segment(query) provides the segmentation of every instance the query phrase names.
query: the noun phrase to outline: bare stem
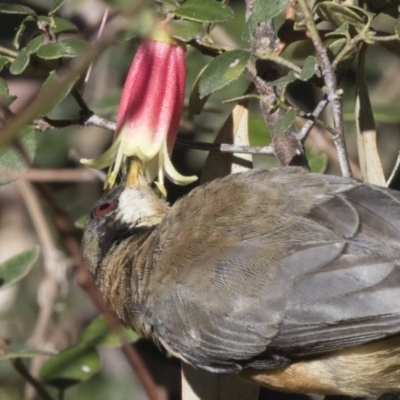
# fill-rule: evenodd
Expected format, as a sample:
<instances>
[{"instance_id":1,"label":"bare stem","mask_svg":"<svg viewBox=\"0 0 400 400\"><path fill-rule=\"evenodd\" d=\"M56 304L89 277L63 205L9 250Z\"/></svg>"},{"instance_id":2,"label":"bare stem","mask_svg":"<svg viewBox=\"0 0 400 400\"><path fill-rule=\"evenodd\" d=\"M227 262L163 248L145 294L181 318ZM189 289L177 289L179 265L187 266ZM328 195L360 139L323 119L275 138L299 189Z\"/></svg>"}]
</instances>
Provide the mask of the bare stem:
<instances>
[{"instance_id":1,"label":"bare stem","mask_svg":"<svg viewBox=\"0 0 400 400\"><path fill-rule=\"evenodd\" d=\"M187 141L183 139L177 139L176 146L185 148L189 148L208 151L217 151L225 153L234 153L251 154L274 155L274 151L273 146L249 146L230 144L207 143L195 141Z\"/></svg>"},{"instance_id":2,"label":"bare stem","mask_svg":"<svg viewBox=\"0 0 400 400\"><path fill-rule=\"evenodd\" d=\"M326 48L324 46L314 21L313 16L309 8L308 8L306 0L298 0L298 5L302 13L307 29L309 32L317 54L325 84L326 86L327 98L331 105L334 124L334 128L337 134L333 139L337 149L340 164L343 176L348 177L352 176L344 137L341 98L341 93L338 89L335 71L329 59Z\"/></svg>"}]
</instances>

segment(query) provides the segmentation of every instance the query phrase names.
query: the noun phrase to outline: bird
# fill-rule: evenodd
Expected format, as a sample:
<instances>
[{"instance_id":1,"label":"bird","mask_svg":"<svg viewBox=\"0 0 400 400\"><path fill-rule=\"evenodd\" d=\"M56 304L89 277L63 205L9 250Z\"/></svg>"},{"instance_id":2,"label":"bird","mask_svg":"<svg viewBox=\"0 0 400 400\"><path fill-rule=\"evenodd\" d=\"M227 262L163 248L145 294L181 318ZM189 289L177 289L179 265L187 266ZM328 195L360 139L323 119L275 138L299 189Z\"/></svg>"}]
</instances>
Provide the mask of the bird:
<instances>
[{"instance_id":1,"label":"bird","mask_svg":"<svg viewBox=\"0 0 400 400\"><path fill-rule=\"evenodd\" d=\"M281 167L273 169L256 169L223 177L197 187L170 206L156 195L148 184L118 185L95 204L86 222L82 241L84 259L101 293L124 325L164 346L169 352L195 367L215 373L234 374L255 384L286 392L329 395L367 396L400 390L400 192L363 183L351 178L312 173L300 167Z\"/></svg>"}]
</instances>

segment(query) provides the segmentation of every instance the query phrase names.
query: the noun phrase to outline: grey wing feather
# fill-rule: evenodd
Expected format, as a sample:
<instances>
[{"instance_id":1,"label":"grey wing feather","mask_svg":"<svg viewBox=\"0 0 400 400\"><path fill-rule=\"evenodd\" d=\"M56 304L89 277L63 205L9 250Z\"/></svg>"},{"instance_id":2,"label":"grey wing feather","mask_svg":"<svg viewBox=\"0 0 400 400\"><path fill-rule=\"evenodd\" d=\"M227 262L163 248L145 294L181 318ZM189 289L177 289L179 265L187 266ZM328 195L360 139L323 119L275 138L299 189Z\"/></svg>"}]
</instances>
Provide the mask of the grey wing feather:
<instances>
[{"instance_id":1,"label":"grey wing feather","mask_svg":"<svg viewBox=\"0 0 400 400\"><path fill-rule=\"evenodd\" d=\"M397 262L400 258L400 223L397 214L400 209L399 195L363 185L348 179L313 175L292 167L280 176L281 172L257 171L242 176L246 181L241 184L240 176L224 178L235 179L238 196L243 195L240 210L230 209L220 183L207 185L207 190L196 191L171 212L171 217L185 207L188 220L181 223L192 224L192 231L185 230L186 242L193 244L190 249L178 248L173 244L180 234L180 227L175 224L173 231L167 217L163 227L164 246L158 268L161 273L169 274L168 265L174 264L177 284L173 291L156 293L157 303L152 306L153 313L147 318L165 345L194 364L212 371L231 372L249 366L256 368L274 368L289 363L293 357L307 357L363 343L400 332L400 274ZM201 209L189 209L195 200L203 205ZM213 210L209 204L225 204L225 208ZM205 274L209 279L199 279Z\"/></svg>"},{"instance_id":2,"label":"grey wing feather","mask_svg":"<svg viewBox=\"0 0 400 400\"><path fill-rule=\"evenodd\" d=\"M316 355L380 339L400 332L400 195L396 192L370 186L360 185L354 187L313 210L310 216L332 229L341 231L346 235L345 221L348 217L343 209L336 213L336 206L331 207L338 199L340 204L345 201L356 211L358 220L357 229L351 236L342 255L329 265L320 270L303 276L295 282L286 303L286 314L278 334L269 345L279 353L300 357Z\"/></svg>"}]
</instances>

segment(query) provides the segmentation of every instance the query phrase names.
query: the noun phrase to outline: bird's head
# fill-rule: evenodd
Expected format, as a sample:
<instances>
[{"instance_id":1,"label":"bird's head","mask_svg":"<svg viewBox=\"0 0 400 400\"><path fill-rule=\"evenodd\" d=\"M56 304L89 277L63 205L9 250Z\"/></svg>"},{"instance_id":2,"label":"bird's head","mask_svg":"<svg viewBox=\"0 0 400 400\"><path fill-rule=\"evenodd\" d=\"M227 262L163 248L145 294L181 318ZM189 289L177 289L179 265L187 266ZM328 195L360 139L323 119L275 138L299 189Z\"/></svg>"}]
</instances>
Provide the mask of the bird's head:
<instances>
[{"instance_id":1,"label":"bird's head","mask_svg":"<svg viewBox=\"0 0 400 400\"><path fill-rule=\"evenodd\" d=\"M92 275L95 277L100 269L105 258L114 247L125 240L146 231L160 223L168 211L168 207L166 203L159 199L149 187L145 185L133 185L131 186L120 186L115 188L99 200L94 206L90 213L85 225L82 243L84 258Z\"/></svg>"}]
</instances>

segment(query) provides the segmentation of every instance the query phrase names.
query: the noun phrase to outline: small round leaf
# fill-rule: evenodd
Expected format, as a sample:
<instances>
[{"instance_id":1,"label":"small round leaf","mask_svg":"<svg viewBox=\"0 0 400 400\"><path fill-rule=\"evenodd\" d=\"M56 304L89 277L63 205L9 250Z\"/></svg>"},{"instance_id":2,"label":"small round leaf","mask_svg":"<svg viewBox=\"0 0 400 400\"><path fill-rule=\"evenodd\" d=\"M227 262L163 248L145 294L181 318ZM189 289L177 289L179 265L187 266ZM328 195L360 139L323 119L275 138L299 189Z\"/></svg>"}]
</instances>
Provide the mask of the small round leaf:
<instances>
[{"instance_id":1,"label":"small round leaf","mask_svg":"<svg viewBox=\"0 0 400 400\"><path fill-rule=\"evenodd\" d=\"M321 18L330 22L337 26L339 26L346 22L355 27L359 31L363 30L368 22L369 18L369 14L365 11L358 7L353 7L345 5L332 2L327 2L323 3L319 3L316 9L318 14Z\"/></svg>"},{"instance_id":2,"label":"small round leaf","mask_svg":"<svg viewBox=\"0 0 400 400\"><path fill-rule=\"evenodd\" d=\"M121 342L116 334L112 332L104 316L99 316L92 321L86 329L83 336L83 341L89 345L96 346L102 345L112 347L117 347L121 346ZM137 341L142 337L127 327L122 329L122 334L126 341L132 343Z\"/></svg>"},{"instance_id":3,"label":"small round leaf","mask_svg":"<svg viewBox=\"0 0 400 400\"><path fill-rule=\"evenodd\" d=\"M18 55L11 64L10 67L10 72L14 75L18 75L22 73L27 67L29 63L30 57L28 53L24 47L19 53Z\"/></svg>"},{"instance_id":4,"label":"small round leaf","mask_svg":"<svg viewBox=\"0 0 400 400\"><path fill-rule=\"evenodd\" d=\"M31 249L23 252L15 256L0 264L0 290L7 288L16 283L27 275L37 260L40 252L39 248L40 247L36 246Z\"/></svg>"},{"instance_id":5,"label":"small round leaf","mask_svg":"<svg viewBox=\"0 0 400 400\"><path fill-rule=\"evenodd\" d=\"M6 81L2 78L0 78L0 100L2 101L9 96L9 89Z\"/></svg>"},{"instance_id":6,"label":"small round leaf","mask_svg":"<svg viewBox=\"0 0 400 400\"><path fill-rule=\"evenodd\" d=\"M73 33L78 31L78 29L76 25L69 21L65 19L61 18L55 18L54 21L55 21L54 26L54 32L55 34L66 33Z\"/></svg>"},{"instance_id":7,"label":"small round leaf","mask_svg":"<svg viewBox=\"0 0 400 400\"><path fill-rule=\"evenodd\" d=\"M84 343L67 348L58 354L48 359L43 365L39 374L41 379L47 384L63 390L71 386L87 380L98 372L101 364L99 354L95 348Z\"/></svg>"},{"instance_id":8,"label":"small round leaf","mask_svg":"<svg viewBox=\"0 0 400 400\"><path fill-rule=\"evenodd\" d=\"M58 92L57 95L53 96L48 99L46 106L42 110L42 115L46 115L65 99L68 95L79 78L79 76L76 76L75 79L70 82L63 90ZM59 78L56 71L52 71L46 80L43 84L39 92L38 97L45 96L48 90L57 82Z\"/></svg>"},{"instance_id":9,"label":"small round leaf","mask_svg":"<svg viewBox=\"0 0 400 400\"><path fill-rule=\"evenodd\" d=\"M28 167L28 165L25 159L16 148L15 146L11 145L0 147L0 185L3 185L18 178ZM20 144L28 155L30 159L34 158L36 151L36 140L35 131L33 126L27 126L22 132L19 137ZM4 99L8 102L9 96Z\"/></svg>"},{"instance_id":10,"label":"small round leaf","mask_svg":"<svg viewBox=\"0 0 400 400\"><path fill-rule=\"evenodd\" d=\"M9 351L6 353L1 353L0 356L0 361L13 359L18 358L32 358L40 355L45 356L51 356L52 354L50 352L38 349L26 348L26 345L20 346L22 345L16 345L12 341Z\"/></svg>"},{"instance_id":11,"label":"small round leaf","mask_svg":"<svg viewBox=\"0 0 400 400\"><path fill-rule=\"evenodd\" d=\"M398 39L400 40L400 24L397 24L395 27L395 34L396 34Z\"/></svg>"},{"instance_id":12,"label":"small round leaf","mask_svg":"<svg viewBox=\"0 0 400 400\"><path fill-rule=\"evenodd\" d=\"M243 71L252 54L250 52L243 50L232 50L222 54L211 61L200 78L199 87L200 99L222 88L238 78Z\"/></svg>"},{"instance_id":13,"label":"small round leaf","mask_svg":"<svg viewBox=\"0 0 400 400\"><path fill-rule=\"evenodd\" d=\"M280 14L286 7L289 1L287 0L277 0L271 1L259 0L255 0L253 7L252 12L245 25L242 35L242 39L249 41L254 35L256 30L260 23L266 21L270 20Z\"/></svg>"},{"instance_id":14,"label":"small round leaf","mask_svg":"<svg viewBox=\"0 0 400 400\"><path fill-rule=\"evenodd\" d=\"M234 17L234 14L231 8L220 2L213 0L188 0L173 12L174 14L184 19L201 22L205 22L212 23L228 21Z\"/></svg>"},{"instance_id":15,"label":"small round leaf","mask_svg":"<svg viewBox=\"0 0 400 400\"><path fill-rule=\"evenodd\" d=\"M306 148L306 156L311 172L318 173L324 173L327 167L328 163L328 156L324 153L313 150Z\"/></svg>"},{"instance_id":16,"label":"small round leaf","mask_svg":"<svg viewBox=\"0 0 400 400\"><path fill-rule=\"evenodd\" d=\"M57 59L65 57L71 58L76 57L84 53L87 49L89 45L86 41L79 39L67 39L60 42L56 42L50 43L44 45L38 50L37 55L42 58L48 60Z\"/></svg>"},{"instance_id":17,"label":"small round leaf","mask_svg":"<svg viewBox=\"0 0 400 400\"><path fill-rule=\"evenodd\" d=\"M294 72L295 71L289 71L287 74L273 81L268 83L268 86L271 87L277 86L279 85L286 86L290 83L294 82L296 80L296 76Z\"/></svg>"},{"instance_id":18,"label":"small round leaf","mask_svg":"<svg viewBox=\"0 0 400 400\"><path fill-rule=\"evenodd\" d=\"M295 119L297 115L297 112L293 109L287 112L284 117L279 120L273 128L272 131L273 134L278 135L276 134L281 134L287 131L292 124L293 124Z\"/></svg>"},{"instance_id":19,"label":"small round leaf","mask_svg":"<svg viewBox=\"0 0 400 400\"><path fill-rule=\"evenodd\" d=\"M207 67L206 65L199 73L194 82L192 89L190 93L189 102L189 114L190 118L195 115L199 115L203 109L205 104L207 101L209 97L209 95L205 96L201 98L200 96L199 87L200 79L204 72Z\"/></svg>"},{"instance_id":20,"label":"small round leaf","mask_svg":"<svg viewBox=\"0 0 400 400\"><path fill-rule=\"evenodd\" d=\"M201 24L197 22L184 20L173 20L168 25L172 27L173 31L172 36L184 42L187 42L194 38L199 32L201 28Z\"/></svg>"},{"instance_id":21,"label":"small round leaf","mask_svg":"<svg viewBox=\"0 0 400 400\"><path fill-rule=\"evenodd\" d=\"M7 58L6 58L2 56L0 56L0 71L2 71L4 67L8 64L8 62ZM1 96L1 90L0 92L0 98Z\"/></svg>"},{"instance_id":22,"label":"small round leaf","mask_svg":"<svg viewBox=\"0 0 400 400\"><path fill-rule=\"evenodd\" d=\"M305 60L303 65L303 69L302 70L299 78L304 81L308 80L314 75L317 70L318 66L317 59L313 56L308 56Z\"/></svg>"},{"instance_id":23,"label":"small round leaf","mask_svg":"<svg viewBox=\"0 0 400 400\"><path fill-rule=\"evenodd\" d=\"M54 0L53 3L53 4L49 12L49 15L51 15L58 11L63 5L65 2L65 0Z\"/></svg>"},{"instance_id":24,"label":"small round leaf","mask_svg":"<svg viewBox=\"0 0 400 400\"><path fill-rule=\"evenodd\" d=\"M5 14L9 14L30 15L36 15L35 11L32 9L26 6L18 4L14 4L0 3L0 13Z\"/></svg>"}]
</instances>

